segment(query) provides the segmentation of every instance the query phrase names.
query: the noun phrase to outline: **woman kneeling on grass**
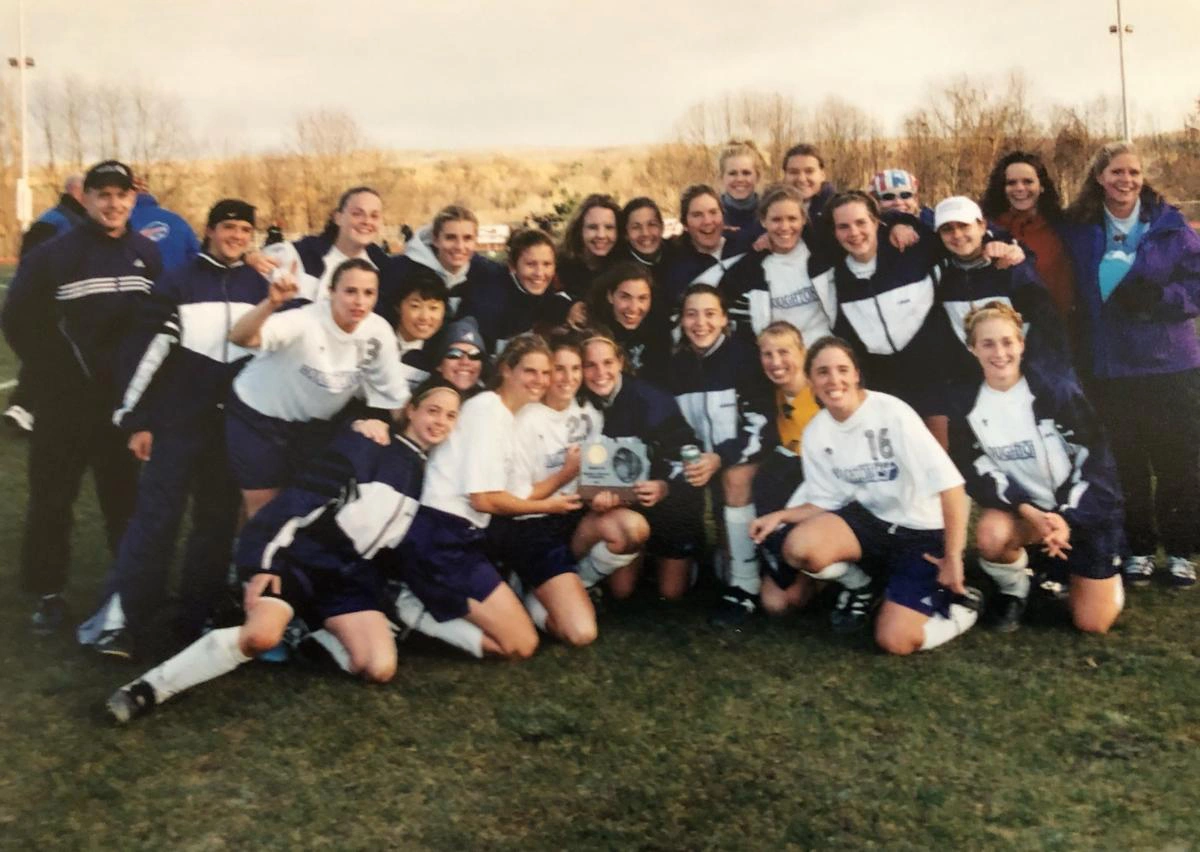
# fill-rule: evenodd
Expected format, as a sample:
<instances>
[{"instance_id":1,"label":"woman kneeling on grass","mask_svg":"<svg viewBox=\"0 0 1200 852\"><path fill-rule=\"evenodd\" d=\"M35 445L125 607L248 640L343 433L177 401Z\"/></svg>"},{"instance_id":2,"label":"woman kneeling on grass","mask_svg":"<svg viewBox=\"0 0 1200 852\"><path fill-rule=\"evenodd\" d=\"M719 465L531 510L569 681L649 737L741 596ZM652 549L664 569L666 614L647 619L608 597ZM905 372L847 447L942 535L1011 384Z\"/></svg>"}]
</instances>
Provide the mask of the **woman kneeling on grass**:
<instances>
[{"instance_id":1,"label":"woman kneeling on grass","mask_svg":"<svg viewBox=\"0 0 1200 852\"><path fill-rule=\"evenodd\" d=\"M1030 589L1028 544L1042 546L1037 558L1052 580L1063 580L1069 574L1069 604L1075 626L1085 632L1105 633L1115 621L1123 605L1123 591L1119 575L1122 520L1122 499L1114 462L1092 408L1069 373L1055 375L1032 369L1022 370L1024 347L1023 317L1004 302L993 301L966 314L967 343L983 369L984 384L966 389L960 411L950 421L951 454L966 478L968 494L982 507L975 530L981 568L995 580L1000 594L995 626L1005 632L1017 629Z\"/></svg>"},{"instance_id":2,"label":"woman kneeling on grass","mask_svg":"<svg viewBox=\"0 0 1200 852\"><path fill-rule=\"evenodd\" d=\"M836 581L844 587L834 614L834 627L844 633L866 624L873 598L872 579L885 587L885 599L875 626L875 642L887 652L902 655L935 647L970 629L977 619L978 592L963 585L963 563L968 507L962 477L914 411L896 397L862 388L859 368L852 347L840 338L826 337L808 350L805 369L823 410L812 419L803 435L802 452L805 480L796 497L800 505L760 517L753 522L750 534L763 548L774 585L783 593L778 596L763 595L764 608L779 612L791 604L797 569L816 579Z\"/></svg>"},{"instance_id":3,"label":"woman kneeling on grass","mask_svg":"<svg viewBox=\"0 0 1200 852\"><path fill-rule=\"evenodd\" d=\"M474 396L463 407L457 431L431 458L417 516L401 551L400 576L406 587L397 601L398 618L411 629L439 638L480 657L486 653L516 659L531 657L538 644L537 630L520 600L503 580L491 556L500 555L488 531L493 515L570 514L582 506L578 495L549 492L544 497L518 496L508 490L516 452L514 433L515 416L526 404L542 400L551 377L551 354L544 340L535 334L514 337L499 358L497 388ZM594 608L569 559L512 566L547 613L546 629L565 641L579 645L590 643L596 636Z\"/></svg>"},{"instance_id":4,"label":"woman kneeling on grass","mask_svg":"<svg viewBox=\"0 0 1200 852\"><path fill-rule=\"evenodd\" d=\"M247 581L244 594L245 624L212 631L175 656L115 692L107 701L108 712L119 722L127 722L182 691L226 673L279 644L290 621L297 614L310 624L320 624L342 644L349 659L346 668L372 682L390 681L396 669L396 644L381 605L383 585L379 561L403 540L416 513L425 464L425 452L447 438L458 416L460 395L439 378L420 385L406 408L402 431L385 447L347 427L303 475L301 481L285 490L248 521L240 536L236 561Z\"/></svg>"},{"instance_id":5,"label":"woman kneeling on grass","mask_svg":"<svg viewBox=\"0 0 1200 852\"><path fill-rule=\"evenodd\" d=\"M524 588L537 588L540 577L554 577L560 564L572 567L584 587L597 586L606 576L636 560L649 534L649 525L640 514L622 505L617 494L602 491L587 507L565 514L541 514L493 519L488 536L507 567L514 569ZM544 399L522 407L515 420L516 457L508 491L534 499L554 493L573 494L577 491L582 445L601 436L603 417L590 401L577 401L582 379L582 338L563 329L550 338L553 374ZM535 592L527 593L523 599L536 625L546 630L548 614ZM581 628L594 631L594 619L573 618L551 626L552 632ZM587 636L563 636L572 645L586 644ZM565 577L557 582L573 586Z\"/></svg>"}]
</instances>

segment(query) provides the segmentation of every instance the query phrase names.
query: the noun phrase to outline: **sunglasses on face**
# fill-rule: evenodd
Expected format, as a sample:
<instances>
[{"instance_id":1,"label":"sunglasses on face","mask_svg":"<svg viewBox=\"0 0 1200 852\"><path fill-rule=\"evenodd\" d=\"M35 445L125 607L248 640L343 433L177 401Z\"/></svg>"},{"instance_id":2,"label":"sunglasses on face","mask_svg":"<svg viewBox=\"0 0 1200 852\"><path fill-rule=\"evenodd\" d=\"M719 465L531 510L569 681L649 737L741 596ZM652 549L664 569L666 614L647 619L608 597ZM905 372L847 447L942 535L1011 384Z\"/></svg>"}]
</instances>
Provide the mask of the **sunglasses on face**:
<instances>
[{"instance_id":1,"label":"sunglasses on face","mask_svg":"<svg viewBox=\"0 0 1200 852\"><path fill-rule=\"evenodd\" d=\"M483 359L483 353L479 351L469 352L459 348L451 348L447 350L444 358L448 360L454 360L467 359L471 361L481 362Z\"/></svg>"},{"instance_id":2,"label":"sunglasses on face","mask_svg":"<svg viewBox=\"0 0 1200 852\"><path fill-rule=\"evenodd\" d=\"M902 191L897 193L893 192L887 192L883 193L879 196L880 200L887 201L893 201L898 199L907 200L914 198L914 193L910 191Z\"/></svg>"}]
</instances>

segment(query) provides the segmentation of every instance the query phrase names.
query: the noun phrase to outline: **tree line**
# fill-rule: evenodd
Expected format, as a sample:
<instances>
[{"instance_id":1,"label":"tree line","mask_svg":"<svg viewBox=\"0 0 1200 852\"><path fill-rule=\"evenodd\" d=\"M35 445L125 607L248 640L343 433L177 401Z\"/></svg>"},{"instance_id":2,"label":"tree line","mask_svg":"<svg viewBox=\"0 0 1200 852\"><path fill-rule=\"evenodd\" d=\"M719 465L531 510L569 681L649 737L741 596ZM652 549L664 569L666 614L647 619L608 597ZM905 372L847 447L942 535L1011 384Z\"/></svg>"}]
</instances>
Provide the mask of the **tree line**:
<instances>
[{"instance_id":1,"label":"tree line","mask_svg":"<svg viewBox=\"0 0 1200 852\"><path fill-rule=\"evenodd\" d=\"M965 76L930 89L890 135L867 112L835 96L811 106L775 92L735 91L687 107L664 143L643 148L604 149L590 154L549 152L543 157L441 155L380 150L353 116L343 110L320 108L297 114L277 148L251 154L229 152L227 144L200 140L194 133L182 100L142 85L92 84L70 75L31 86L29 135L36 212L52 205L64 178L101 158L114 157L129 162L163 203L199 225L215 198L241 196L258 206L262 226L278 222L289 234L319 230L340 193L350 185L366 183L380 191L390 223L421 224L443 205L456 201L471 205L486 222L555 221L584 193L603 190L623 199L647 193L672 212L682 186L715 180L715 151L730 138L755 139L774 170L784 150L801 140L815 144L825 156L829 178L840 187L864 186L875 170L902 166L918 176L927 202L955 192L980 193L993 162L1014 147L1036 150L1046 159L1067 201L1072 196L1096 147L1120 135L1119 103L1103 96L1077 106L1036 107L1025 80L1015 72L1000 82ZM1178 203L1200 200L1200 98L1178 128L1141 134L1137 139L1159 188ZM13 256L19 237L13 200L21 156L16 84L10 79L0 82L0 256ZM1186 212L1200 219L1200 202Z\"/></svg>"}]
</instances>

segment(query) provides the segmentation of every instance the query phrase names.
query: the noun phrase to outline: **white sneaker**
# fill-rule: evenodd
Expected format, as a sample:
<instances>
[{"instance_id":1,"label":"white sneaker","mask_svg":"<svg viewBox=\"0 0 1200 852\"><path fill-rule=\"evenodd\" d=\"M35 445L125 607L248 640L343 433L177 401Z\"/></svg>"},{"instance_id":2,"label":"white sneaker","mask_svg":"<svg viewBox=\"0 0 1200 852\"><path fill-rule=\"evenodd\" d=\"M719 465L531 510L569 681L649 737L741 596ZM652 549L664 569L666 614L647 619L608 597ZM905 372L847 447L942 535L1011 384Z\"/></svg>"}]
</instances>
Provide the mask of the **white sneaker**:
<instances>
[{"instance_id":1,"label":"white sneaker","mask_svg":"<svg viewBox=\"0 0 1200 852\"><path fill-rule=\"evenodd\" d=\"M34 427L34 415L22 406L14 404L9 406L3 413L3 418L12 426L22 432L31 433Z\"/></svg>"},{"instance_id":2,"label":"white sneaker","mask_svg":"<svg viewBox=\"0 0 1200 852\"><path fill-rule=\"evenodd\" d=\"M1178 556L1168 556L1168 572L1171 586L1177 589L1184 589L1195 585L1197 577L1195 564L1186 557Z\"/></svg>"},{"instance_id":3,"label":"white sneaker","mask_svg":"<svg viewBox=\"0 0 1200 852\"><path fill-rule=\"evenodd\" d=\"M1122 572L1126 585L1139 586L1144 586L1149 584L1155 569L1154 559L1152 555L1134 555L1126 559L1122 568Z\"/></svg>"}]
</instances>

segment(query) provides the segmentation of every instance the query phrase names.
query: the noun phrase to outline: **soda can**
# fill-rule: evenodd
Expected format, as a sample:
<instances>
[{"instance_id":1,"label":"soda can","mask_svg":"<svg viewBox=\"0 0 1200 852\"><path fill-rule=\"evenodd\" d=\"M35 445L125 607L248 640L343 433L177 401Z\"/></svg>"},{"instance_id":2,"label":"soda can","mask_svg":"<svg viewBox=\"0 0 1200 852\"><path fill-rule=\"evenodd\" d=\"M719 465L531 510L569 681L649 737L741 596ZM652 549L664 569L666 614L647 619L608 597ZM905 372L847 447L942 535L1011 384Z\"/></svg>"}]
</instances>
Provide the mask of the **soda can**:
<instances>
[{"instance_id":1,"label":"soda can","mask_svg":"<svg viewBox=\"0 0 1200 852\"><path fill-rule=\"evenodd\" d=\"M702 454L700 448L696 445L692 444L682 445L680 452L680 459L685 466L696 462L700 460Z\"/></svg>"}]
</instances>

